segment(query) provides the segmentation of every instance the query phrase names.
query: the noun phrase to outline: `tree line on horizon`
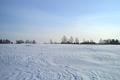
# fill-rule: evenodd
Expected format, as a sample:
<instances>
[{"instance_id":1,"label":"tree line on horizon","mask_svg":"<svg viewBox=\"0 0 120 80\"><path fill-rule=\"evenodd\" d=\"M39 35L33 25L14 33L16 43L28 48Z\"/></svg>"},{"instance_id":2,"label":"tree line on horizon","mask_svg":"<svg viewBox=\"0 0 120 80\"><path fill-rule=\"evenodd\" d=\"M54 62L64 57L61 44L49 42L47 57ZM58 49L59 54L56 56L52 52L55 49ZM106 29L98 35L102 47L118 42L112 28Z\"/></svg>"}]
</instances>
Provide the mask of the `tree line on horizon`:
<instances>
[{"instance_id":1,"label":"tree line on horizon","mask_svg":"<svg viewBox=\"0 0 120 80\"><path fill-rule=\"evenodd\" d=\"M7 39L0 39L0 44L34 44L38 43L34 40L24 40L26 41L22 40L16 40L15 42Z\"/></svg>"},{"instance_id":2,"label":"tree line on horizon","mask_svg":"<svg viewBox=\"0 0 120 80\"><path fill-rule=\"evenodd\" d=\"M120 41L118 39L105 39L105 40L100 39L100 41L98 43L92 40L84 40L81 43L78 38L75 38L75 39L72 36L70 38L67 38L65 35L62 37L60 44L101 44L101 45L114 44L114 45L120 45ZM51 44L54 44L54 42L51 39L50 42ZM56 44L56 43L55 43Z\"/></svg>"},{"instance_id":3,"label":"tree line on horizon","mask_svg":"<svg viewBox=\"0 0 120 80\"><path fill-rule=\"evenodd\" d=\"M0 44L13 44L13 42L7 39L0 39Z\"/></svg>"},{"instance_id":4,"label":"tree line on horizon","mask_svg":"<svg viewBox=\"0 0 120 80\"><path fill-rule=\"evenodd\" d=\"M83 40L81 43L78 38L73 38L72 36L69 38L64 35L61 40L61 42L57 43L59 42L54 42L51 40L50 39L50 44L97 44L106 45L111 44L116 45L120 45L120 41L117 39L104 39L106 40L100 39L100 41L98 43L92 40ZM8 39L0 39L0 44L34 44L38 43L34 40L16 40L15 42Z\"/></svg>"}]
</instances>

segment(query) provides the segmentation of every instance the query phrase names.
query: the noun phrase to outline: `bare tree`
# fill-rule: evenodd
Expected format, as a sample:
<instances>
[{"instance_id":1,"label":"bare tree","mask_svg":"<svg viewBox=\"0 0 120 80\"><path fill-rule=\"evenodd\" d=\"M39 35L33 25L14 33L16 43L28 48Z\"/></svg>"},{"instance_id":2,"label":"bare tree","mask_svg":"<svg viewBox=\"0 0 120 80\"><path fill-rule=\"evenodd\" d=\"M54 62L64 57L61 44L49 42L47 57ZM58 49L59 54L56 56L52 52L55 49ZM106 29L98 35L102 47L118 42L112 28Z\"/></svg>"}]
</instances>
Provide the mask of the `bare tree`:
<instances>
[{"instance_id":1,"label":"bare tree","mask_svg":"<svg viewBox=\"0 0 120 80\"><path fill-rule=\"evenodd\" d=\"M71 36L68 42L69 44L73 44L74 40L72 36Z\"/></svg>"},{"instance_id":2,"label":"bare tree","mask_svg":"<svg viewBox=\"0 0 120 80\"><path fill-rule=\"evenodd\" d=\"M67 44L67 37L64 35L62 38L61 44Z\"/></svg>"},{"instance_id":3,"label":"bare tree","mask_svg":"<svg viewBox=\"0 0 120 80\"><path fill-rule=\"evenodd\" d=\"M33 39L32 44L35 44L38 43L34 40Z\"/></svg>"},{"instance_id":4,"label":"bare tree","mask_svg":"<svg viewBox=\"0 0 120 80\"><path fill-rule=\"evenodd\" d=\"M79 44L79 39L77 38L75 38L75 44Z\"/></svg>"},{"instance_id":5,"label":"bare tree","mask_svg":"<svg viewBox=\"0 0 120 80\"><path fill-rule=\"evenodd\" d=\"M53 44L53 42L51 38L50 40L50 44Z\"/></svg>"}]
</instances>

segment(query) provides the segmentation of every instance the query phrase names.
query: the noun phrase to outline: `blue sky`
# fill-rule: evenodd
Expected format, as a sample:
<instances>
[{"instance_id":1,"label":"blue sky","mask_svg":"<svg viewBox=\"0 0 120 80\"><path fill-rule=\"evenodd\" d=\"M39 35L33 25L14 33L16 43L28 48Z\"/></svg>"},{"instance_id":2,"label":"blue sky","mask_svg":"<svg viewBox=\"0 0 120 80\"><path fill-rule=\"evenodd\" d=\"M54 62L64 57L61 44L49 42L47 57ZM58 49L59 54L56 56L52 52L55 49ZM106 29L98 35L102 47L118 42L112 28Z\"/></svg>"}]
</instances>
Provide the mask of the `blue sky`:
<instances>
[{"instance_id":1,"label":"blue sky","mask_svg":"<svg viewBox=\"0 0 120 80\"><path fill-rule=\"evenodd\" d=\"M59 41L60 39L63 35L77 37L81 40L84 39L92 39L96 41L97 41L101 38L105 39L108 38L115 38L120 39L120 13L120 0L0 0L0 38L8 38L13 40L18 39L35 39L42 42L47 41L51 38L56 41Z\"/></svg>"}]
</instances>

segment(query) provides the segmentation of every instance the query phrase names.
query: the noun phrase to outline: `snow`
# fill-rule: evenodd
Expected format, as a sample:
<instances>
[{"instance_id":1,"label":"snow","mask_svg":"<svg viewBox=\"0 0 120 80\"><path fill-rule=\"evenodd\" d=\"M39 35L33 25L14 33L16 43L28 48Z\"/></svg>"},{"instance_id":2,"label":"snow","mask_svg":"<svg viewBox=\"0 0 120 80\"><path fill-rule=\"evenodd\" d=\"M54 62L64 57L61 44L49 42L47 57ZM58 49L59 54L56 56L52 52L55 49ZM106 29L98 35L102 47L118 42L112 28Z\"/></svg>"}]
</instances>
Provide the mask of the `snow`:
<instances>
[{"instance_id":1,"label":"snow","mask_svg":"<svg viewBox=\"0 0 120 80\"><path fill-rule=\"evenodd\" d=\"M120 46L118 45L69 45L51 44L41 44L37 45L33 44L28 45L24 44L19 45L15 44L10 44L12 45L3 44L5 45L0 45L0 80L119 80L120 78Z\"/></svg>"}]
</instances>

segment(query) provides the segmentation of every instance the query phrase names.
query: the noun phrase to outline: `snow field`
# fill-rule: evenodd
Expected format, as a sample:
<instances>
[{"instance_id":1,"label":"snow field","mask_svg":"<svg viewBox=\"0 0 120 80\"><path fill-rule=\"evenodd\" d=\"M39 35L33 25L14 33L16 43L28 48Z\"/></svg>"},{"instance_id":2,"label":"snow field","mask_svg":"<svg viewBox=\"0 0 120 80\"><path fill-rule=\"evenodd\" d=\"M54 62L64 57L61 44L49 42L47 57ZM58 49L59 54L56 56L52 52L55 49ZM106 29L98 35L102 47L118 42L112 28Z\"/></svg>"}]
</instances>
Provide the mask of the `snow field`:
<instances>
[{"instance_id":1,"label":"snow field","mask_svg":"<svg viewBox=\"0 0 120 80\"><path fill-rule=\"evenodd\" d=\"M29 45L21 44L23 45L18 45L14 44L16 45L0 45L0 80L119 80L120 78L120 46L110 45L71 45L49 44Z\"/></svg>"}]
</instances>

